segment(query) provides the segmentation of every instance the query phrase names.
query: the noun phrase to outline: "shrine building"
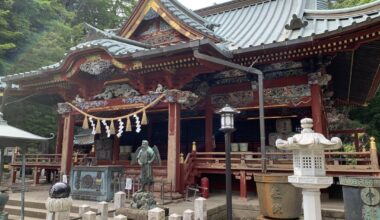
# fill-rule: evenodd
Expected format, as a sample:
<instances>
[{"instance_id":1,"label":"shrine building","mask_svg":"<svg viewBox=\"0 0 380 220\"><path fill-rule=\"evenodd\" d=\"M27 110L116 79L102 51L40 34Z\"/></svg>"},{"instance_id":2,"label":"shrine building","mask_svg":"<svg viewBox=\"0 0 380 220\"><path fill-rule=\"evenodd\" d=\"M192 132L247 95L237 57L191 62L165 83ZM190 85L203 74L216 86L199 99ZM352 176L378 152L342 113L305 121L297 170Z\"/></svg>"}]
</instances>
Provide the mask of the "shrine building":
<instances>
[{"instance_id":1,"label":"shrine building","mask_svg":"<svg viewBox=\"0 0 380 220\"><path fill-rule=\"evenodd\" d=\"M85 41L71 48L58 63L25 73L10 74L2 80L9 88L6 93L12 96L23 96L36 93L36 99L53 101L59 113L55 154L45 155L50 161L36 159L36 164L26 165L35 169L35 180L37 184L41 168L56 173L69 175L76 166L86 164L91 167L124 166L126 176L137 178L140 167L130 162L142 140L148 140L151 147L156 145L160 152L162 164L154 166L155 178L171 182L173 191L182 193L187 185L199 183L201 177L210 177L210 188L223 187L225 167L224 162L224 133L220 131L220 115L214 113L227 104L239 110L240 114L235 116L235 130L232 134L232 168L234 189L239 190L242 198L254 187L253 174L261 171L261 148L265 145L268 172L293 172L291 154L279 151L274 146L274 141L300 132L300 118L311 117L314 122L314 131L330 135L328 116L337 105L366 105L375 95L378 90L380 81L380 0L352 8L328 10L328 0L234 0L195 11L191 11L176 0L140 0L131 15L118 30L106 31L87 25L87 36ZM365 150L349 155L359 161L354 165L349 164L343 152L326 152L326 169L329 176L348 175L380 175L377 155ZM265 132L260 138L259 113L259 77L263 77L263 88ZM12 165L14 173L21 166L17 158ZM18 89L9 89L11 85L18 85ZM95 173L91 178L102 178Z\"/></svg>"}]
</instances>

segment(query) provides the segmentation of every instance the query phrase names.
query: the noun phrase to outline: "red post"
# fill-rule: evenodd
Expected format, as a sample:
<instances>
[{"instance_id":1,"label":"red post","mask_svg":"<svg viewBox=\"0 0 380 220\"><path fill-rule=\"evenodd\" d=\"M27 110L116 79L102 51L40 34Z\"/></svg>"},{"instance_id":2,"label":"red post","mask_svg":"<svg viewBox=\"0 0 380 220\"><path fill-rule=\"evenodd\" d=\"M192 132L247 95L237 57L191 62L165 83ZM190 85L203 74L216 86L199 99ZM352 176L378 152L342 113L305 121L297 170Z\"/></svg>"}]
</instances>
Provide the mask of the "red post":
<instances>
[{"instance_id":1,"label":"red post","mask_svg":"<svg viewBox=\"0 0 380 220\"><path fill-rule=\"evenodd\" d=\"M64 116L64 123L63 134L62 149L61 170L62 173L63 171L63 174L69 175L71 170L72 162L73 150L73 146L74 126L74 119L73 115L69 114Z\"/></svg>"},{"instance_id":2,"label":"red post","mask_svg":"<svg viewBox=\"0 0 380 220\"><path fill-rule=\"evenodd\" d=\"M113 146L112 153L113 151L112 160L112 164L116 164L117 163L115 162L119 160L120 150L120 140L115 134L114 137Z\"/></svg>"},{"instance_id":3,"label":"red post","mask_svg":"<svg viewBox=\"0 0 380 220\"><path fill-rule=\"evenodd\" d=\"M213 150L213 137L212 139L213 133L213 113L214 115L213 109L211 103L211 98L209 97L207 97L205 108L205 151L208 152L212 152Z\"/></svg>"},{"instance_id":4,"label":"red post","mask_svg":"<svg viewBox=\"0 0 380 220\"><path fill-rule=\"evenodd\" d=\"M62 116L60 116L58 117L57 126L56 143L56 150L55 154L61 154L62 152L63 133L63 129L64 123L63 125L63 120Z\"/></svg>"},{"instance_id":5,"label":"red post","mask_svg":"<svg viewBox=\"0 0 380 220\"><path fill-rule=\"evenodd\" d=\"M318 84L314 84L310 86L311 88L312 103L311 104L312 116L314 124L314 128L315 132L319 133L323 133L323 128L322 107L321 90L319 85Z\"/></svg>"},{"instance_id":6,"label":"red post","mask_svg":"<svg viewBox=\"0 0 380 220\"><path fill-rule=\"evenodd\" d=\"M245 200L247 200L247 193L246 176L246 172L244 171L240 171L240 199Z\"/></svg>"},{"instance_id":7,"label":"red post","mask_svg":"<svg viewBox=\"0 0 380 220\"><path fill-rule=\"evenodd\" d=\"M179 161L180 153L180 113L181 109L180 108L180 104L176 103L168 103L169 112L168 110L169 115L168 126L168 150L167 171L168 179L172 182L175 190L179 192L181 188L180 183L180 177L181 179L180 170L180 165Z\"/></svg>"}]
</instances>

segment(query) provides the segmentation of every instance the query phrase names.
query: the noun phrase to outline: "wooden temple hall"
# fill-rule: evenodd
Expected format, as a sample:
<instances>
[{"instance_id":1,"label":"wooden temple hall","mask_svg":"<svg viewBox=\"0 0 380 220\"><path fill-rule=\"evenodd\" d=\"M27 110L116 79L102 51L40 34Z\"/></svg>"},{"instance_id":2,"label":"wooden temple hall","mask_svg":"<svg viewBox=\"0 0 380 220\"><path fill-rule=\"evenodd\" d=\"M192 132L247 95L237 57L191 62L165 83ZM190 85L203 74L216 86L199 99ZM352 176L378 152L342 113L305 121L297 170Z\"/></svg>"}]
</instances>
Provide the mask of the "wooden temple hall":
<instances>
[{"instance_id":1,"label":"wooden temple hall","mask_svg":"<svg viewBox=\"0 0 380 220\"><path fill-rule=\"evenodd\" d=\"M277 151L273 144L277 138L284 138L300 132L300 118L311 117L314 121L314 130L329 136L328 116L336 105L364 105L376 95L380 81L380 1L352 8L333 10L327 10L327 0L236 0L195 11L191 11L175 0L140 0L128 20L116 31L104 31L88 25L85 41L70 49L58 63L28 72L8 75L3 81L9 85L18 85L18 89L7 89L9 95L19 96L36 93L39 100L55 100L60 116L57 131L56 153L49 155L27 155L27 165L35 170L35 180L37 184L42 169L69 175L76 187L89 187L105 177L97 172L84 171L73 174L77 167L88 167L92 169L122 166L126 176L138 178L139 166L130 162L134 152L141 144L142 140L148 140L150 146L156 145L161 154L162 164L153 166L156 179L163 179L172 184L173 191L182 192L188 184L199 184L200 177L209 176L211 189L224 186L224 134L220 130L220 115L214 113L226 104L238 109L241 113L235 116L236 131L232 133L232 168L234 189L243 197L254 187L253 174L261 171L261 141L266 146L268 172L292 172L291 153ZM326 152L326 167L328 175L380 175L376 151L360 150L360 152ZM265 139L260 138L259 119L259 75L264 77ZM12 164L14 172L20 167L20 160L16 157ZM354 166L348 160L354 158L358 162ZM251 67L258 69L257 74L252 74Z\"/></svg>"}]
</instances>

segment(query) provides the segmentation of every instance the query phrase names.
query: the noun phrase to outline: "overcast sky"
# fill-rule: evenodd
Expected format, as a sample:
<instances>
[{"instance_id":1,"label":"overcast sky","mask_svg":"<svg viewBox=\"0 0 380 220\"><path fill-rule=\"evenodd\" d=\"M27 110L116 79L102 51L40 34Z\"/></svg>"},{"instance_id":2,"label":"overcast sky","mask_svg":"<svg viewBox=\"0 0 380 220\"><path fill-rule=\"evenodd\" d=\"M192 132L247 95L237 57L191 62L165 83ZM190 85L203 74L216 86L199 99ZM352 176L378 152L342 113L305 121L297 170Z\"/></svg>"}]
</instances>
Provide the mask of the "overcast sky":
<instances>
[{"instance_id":1,"label":"overcast sky","mask_svg":"<svg viewBox=\"0 0 380 220\"><path fill-rule=\"evenodd\" d=\"M193 10L200 9L198 8L203 8L209 6L216 4L214 3L218 4L229 1L231 0L179 0L179 2L180 2L189 8Z\"/></svg>"}]
</instances>

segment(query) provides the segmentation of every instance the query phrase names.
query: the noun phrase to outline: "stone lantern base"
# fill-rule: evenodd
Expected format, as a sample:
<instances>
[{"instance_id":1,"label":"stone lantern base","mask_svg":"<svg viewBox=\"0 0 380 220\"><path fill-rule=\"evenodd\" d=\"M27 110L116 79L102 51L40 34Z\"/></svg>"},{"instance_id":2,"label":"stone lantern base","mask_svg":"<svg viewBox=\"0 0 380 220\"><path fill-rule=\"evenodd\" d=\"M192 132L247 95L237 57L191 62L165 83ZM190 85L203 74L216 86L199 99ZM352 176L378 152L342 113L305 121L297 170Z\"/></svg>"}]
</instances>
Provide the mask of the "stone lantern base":
<instances>
[{"instance_id":1,"label":"stone lantern base","mask_svg":"<svg viewBox=\"0 0 380 220\"><path fill-rule=\"evenodd\" d=\"M304 215L304 219L313 220L321 220L322 218L321 212L320 189L329 187L333 182L333 177L328 177L322 176L324 177L308 176L297 176L293 175L288 177L288 181L293 185L299 188L302 188L303 203Z\"/></svg>"}]
</instances>

